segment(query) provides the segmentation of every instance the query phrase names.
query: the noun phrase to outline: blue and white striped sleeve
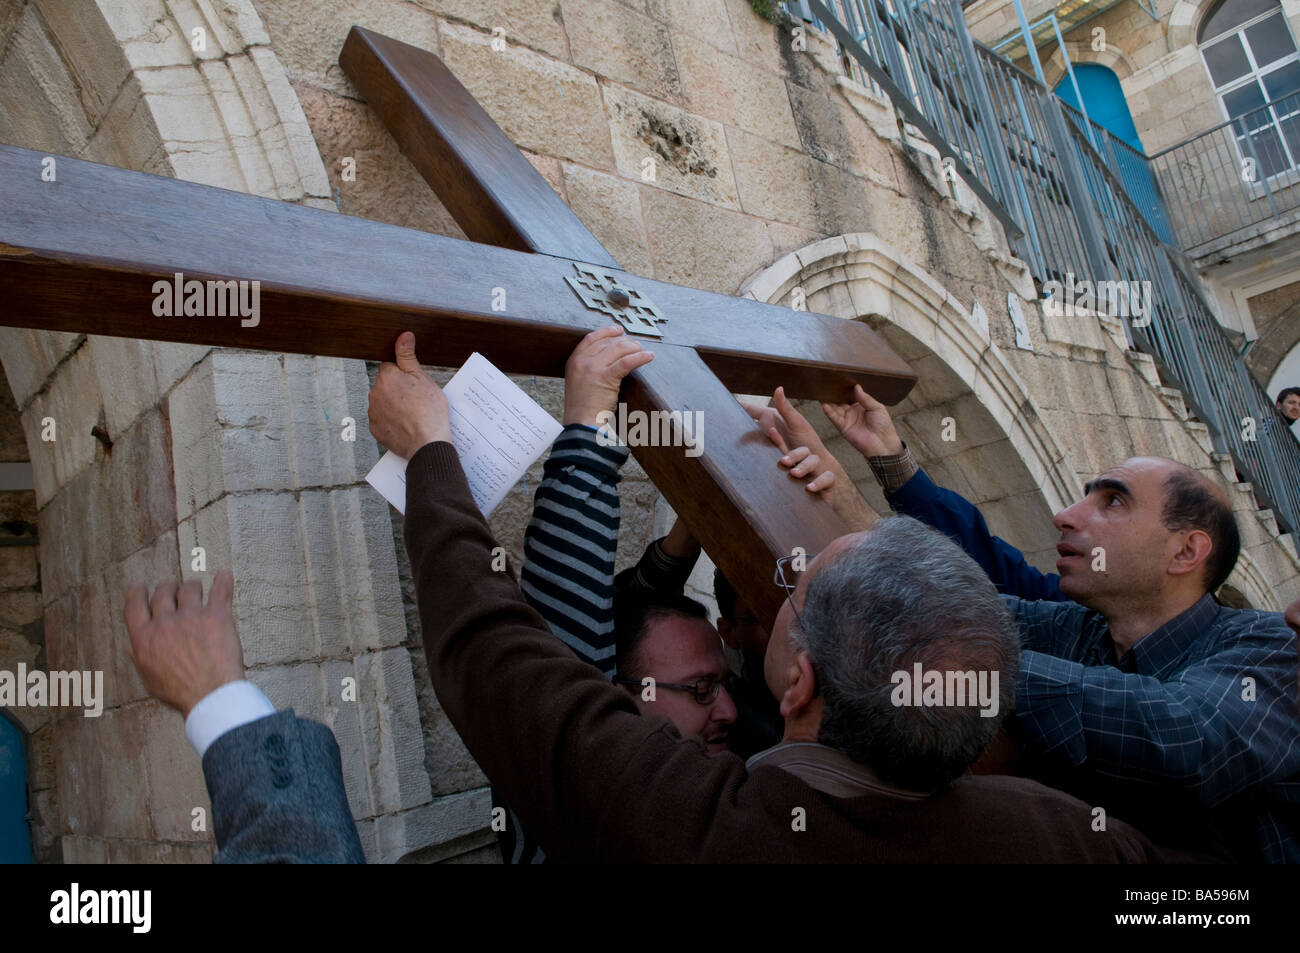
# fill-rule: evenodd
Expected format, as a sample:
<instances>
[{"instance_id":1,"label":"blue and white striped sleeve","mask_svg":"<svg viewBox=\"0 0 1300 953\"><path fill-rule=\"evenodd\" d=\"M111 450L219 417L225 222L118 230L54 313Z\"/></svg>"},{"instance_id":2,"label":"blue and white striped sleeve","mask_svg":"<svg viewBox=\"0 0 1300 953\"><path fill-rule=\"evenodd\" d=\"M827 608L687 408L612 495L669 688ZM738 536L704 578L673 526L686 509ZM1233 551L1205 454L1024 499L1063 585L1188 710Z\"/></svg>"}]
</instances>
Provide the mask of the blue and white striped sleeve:
<instances>
[{"instance_id":1,"label":"blue and white striped sleeve","mask_svg":"<svg viewBox=\"0 0 1300 953\"><path fill-rule=\"evenodd\" d=\"M543 470L543 481L536 494L533 513L525 535L525 558L521 573L521 589L526 599L541 614L553 632L580 657L612 678L616 666L613 605L615 560L619 528L618 481L629 451L623 446L600 446L595 429L569 424L556 441Z\"/></svg>"}]
</instances>

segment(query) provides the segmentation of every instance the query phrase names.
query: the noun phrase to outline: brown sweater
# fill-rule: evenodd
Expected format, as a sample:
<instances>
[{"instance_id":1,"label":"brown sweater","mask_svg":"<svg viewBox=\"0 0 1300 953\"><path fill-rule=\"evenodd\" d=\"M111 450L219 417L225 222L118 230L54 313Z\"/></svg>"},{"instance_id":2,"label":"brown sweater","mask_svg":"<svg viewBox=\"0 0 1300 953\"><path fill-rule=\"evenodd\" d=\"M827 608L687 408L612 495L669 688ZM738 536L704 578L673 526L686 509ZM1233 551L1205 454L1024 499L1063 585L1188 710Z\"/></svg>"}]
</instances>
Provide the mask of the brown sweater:
<instances>
[{"instance_id":1,"label":"brown sweater","mask_svg":"<svg viewBox=\"0 0 1300 953\"><path fill-rule=\"evenodd\" d=\"M453 446L442 441L420 448L407 467L406 544L413 569L430 677L438 698L475 759L552 859L573 861L680 862L1145 862L1179 858L1161 853L1133 828L1109 819L1104 832L1094 831L1091 809L1081 801L1026 779L969 775L939 794L918 798L875 787L856 797L832 797L780 766L759 764L751 774L734 754L709 756L699 743L683 739L667 720L640 715L631 697L574 656L526 603L510 574L492 570L494 539L472 499Z\"/></svg>"}]
</instances>

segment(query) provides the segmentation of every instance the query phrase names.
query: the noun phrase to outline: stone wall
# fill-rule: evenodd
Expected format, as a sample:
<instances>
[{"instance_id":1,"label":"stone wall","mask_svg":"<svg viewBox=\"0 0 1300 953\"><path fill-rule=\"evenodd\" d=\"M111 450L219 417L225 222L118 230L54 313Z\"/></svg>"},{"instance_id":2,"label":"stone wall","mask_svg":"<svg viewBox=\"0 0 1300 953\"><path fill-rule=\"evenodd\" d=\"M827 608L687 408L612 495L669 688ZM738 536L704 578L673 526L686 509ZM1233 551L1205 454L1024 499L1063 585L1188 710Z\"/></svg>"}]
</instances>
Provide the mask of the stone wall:
<instances>
[{"instance_id":1,"label":"stone wall","mask_svg":"<svg viewBox=\"0 0 1300 953\"><path fill-rule=\"evenodd\" d=\"M801 283L813 308L879 325L922 376L899 421L927 467L980 502L995 529L1042 562L1051 550L1050 513L1077 496L1081 478L1133 452L1166 452L1228 479L1205 449L1202 426L1180 419L1178 395L1161 389L1149 360L1121 348L1114 327L1081 319L1049 329L1024 266L1011 257L1001 230L961 183L946 183L933 149L900 140L891 107L840 75L831 44L813 31L806 53L741 0L450 0L326 2L231 0L219 5L102 0L73 19L59 2L0 0L0 139L456 236L461 233L336 66L347 30L357 22L439 54L598 238L631 271L695 287L782 301ZM147 699L129 660L120 602L125 583L235 567L237 617L251 676L275 702L332 725L343 751L346 788L370 860L491 859L487 789L428 689L399 521L360 480L378 453L364 426L370 369L357 362L0 329L3 361L34 468L46 665L104 670L110 699L102 718L53 717L46 808L57 813L58 855L68 860L207 860L212 835L191 829L193 808L207 806L201 775L176 715ZM1260 606L1296 591L1296 555L1237 490L1250 549L1240 587ZM629 564L667 520L644 473L632 462L625 473L619 566ZM493 529L518 560L537 466L492 517ZM1033 352L1015 347L1007 295L1025 310ZM561 382L521 380L558 417ZM57 442L41 441L39 422L50 415L60 423ZM209 47L197 55L185 39L204 28ZM356 678L358 701L343 701L342 679ZM340 424L354 417L359 440L344 441ZM970 318L976 301L989 320L985 331ZM946 417L956 421L956 441L939 435Z\"/></svg>"}]
</instances>

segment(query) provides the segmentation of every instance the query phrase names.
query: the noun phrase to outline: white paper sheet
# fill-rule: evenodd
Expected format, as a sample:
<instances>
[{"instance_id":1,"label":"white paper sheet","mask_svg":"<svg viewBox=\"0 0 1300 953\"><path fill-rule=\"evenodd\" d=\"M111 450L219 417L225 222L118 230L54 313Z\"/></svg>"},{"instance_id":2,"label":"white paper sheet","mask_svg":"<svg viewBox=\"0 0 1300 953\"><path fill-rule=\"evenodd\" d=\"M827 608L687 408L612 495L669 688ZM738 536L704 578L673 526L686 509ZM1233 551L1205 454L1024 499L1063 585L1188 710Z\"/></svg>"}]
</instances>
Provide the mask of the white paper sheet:
<instances>
[{"instance_id":1,"label":"white paper sheet","mask_svg":"<svg viewBox=\"0 0 1300 953\"><path fill-rule=\"evenodd\" d=\"M449 404L453 442L466 475L473 498L485 516L490 514L529 468L559 435L563 427L484 357L476 351L443 389ZM406 507L406 460L389 450L366 476L367 481L404 515Z\"/></svg>"}]
</instances>

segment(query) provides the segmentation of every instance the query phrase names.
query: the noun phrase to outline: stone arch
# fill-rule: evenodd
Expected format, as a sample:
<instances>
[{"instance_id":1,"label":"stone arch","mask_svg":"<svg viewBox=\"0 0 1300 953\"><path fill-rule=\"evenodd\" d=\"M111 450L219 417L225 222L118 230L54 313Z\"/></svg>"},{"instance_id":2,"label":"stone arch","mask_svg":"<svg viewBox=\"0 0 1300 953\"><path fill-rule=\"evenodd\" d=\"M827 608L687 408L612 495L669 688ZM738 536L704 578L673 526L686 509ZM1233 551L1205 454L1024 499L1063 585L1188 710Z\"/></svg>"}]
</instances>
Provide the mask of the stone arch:
<instances>
[{"instance_id":1,"label":"stone arch","mask_svg":"<svg viewBox=\"0 0 1300 953\"><path fill-rule=\"evenodd\" d=\"M277 705L331 724L341 744L348 795L370 859L390 859L448 838L443 809L432 802L388 508L357 488L376 455L373 441L340 442L336 423L347 415L364 422L368 379L365 363L0 328L0 359L13 389L33 466L41 551L43 616L49 669L104 671L105 695L102 718L53 718L53 767L59 798L59 855L67 862L207 860L212 836L190 830L191 806L208 804L202 776L176 715L149 699L132 664L120 613L125 584L198 575L190 556L201 545L210 568L234 567L236 616L250 676ZM110 0L64 4L32 2L0 7L0 141L333 210L328 178L299 101L250 0L197 4ZM337 685L354 676L365 704L340 704ZM56 418L58 440L42 441L40 421Z\"/></svg>"},{"instance_id":2,"label":"stone arch","mask_svg":"<svg viewBox=\"0 0 1300 953\"><path fill-rule=\"evenodd\" d=\"M1190 45L1195 47L1197 28L1203 18L1219 0L1175 0L1170 16L1167 32L1167 47L1170 53Z\"/></svg>"},{"instance_id":3,"label":"stone arch","mask_svg":"<svg viewBox=\"0 0 1300 953\"><path fill-rule=\"evenodd\" d=\"M1275 587L1269 585L1267 577L1255 560L1243 549L1232 572L1224 585L1236 590L1246 599L1249 608L1266 611L1282 611L1285 607L1279 600Z\"/></svg>"},{"instance_id":4,"label":"stone arch","mask_svg":"<svg viewBox=\"0 0 1300 953\"><path fill-rule=\"evenodd\" d=\"M1115 73L1122 83L1134 74L1135 69L1129 56L1118 47L1108 43L1103 51L1094 51L1088 41L1073 42L1066 40L1065 49L1073 65L1088 63L1105 66ZM1059 83L1067 78L1064 54L1058 45L1043 66L1044 74L1049 86L1054 89Z\"/></svg>"},{"instance_id":5,"label":"stone arch","mask_svg":"<svg viewBox=\"0 0 1300 953\"><path fill-rule=\"evenodd\" d=\"M929 274L874 234L856 233L819 241L781 259L749 281L744 293L760 300L788 304L794 288L803 288L809 309L872 324L918 372L920 380L912 395L893 410L897 426L918 458L937 479L980 505L994 532L1022 548L1027 557L1050 570L1057 534L1051 522L1052 514L1081 496L1081 489L1059 441L1037 409L1021 379L968 316L968 311ZM829 428L830 450L850 465L849 473L877 507L884 503L864 462ZM946 416L955 420L956 440L944 441L941 427Z\"/></svg>"}]
</instances>

